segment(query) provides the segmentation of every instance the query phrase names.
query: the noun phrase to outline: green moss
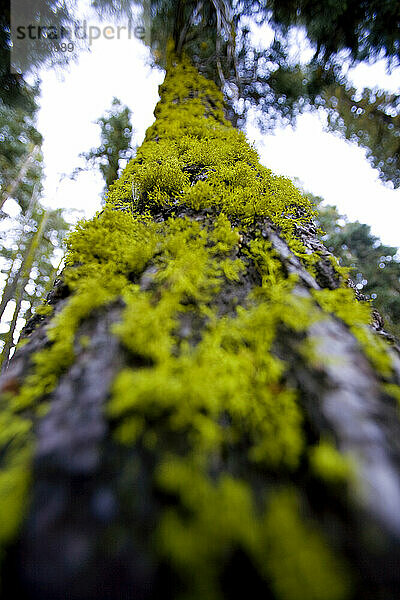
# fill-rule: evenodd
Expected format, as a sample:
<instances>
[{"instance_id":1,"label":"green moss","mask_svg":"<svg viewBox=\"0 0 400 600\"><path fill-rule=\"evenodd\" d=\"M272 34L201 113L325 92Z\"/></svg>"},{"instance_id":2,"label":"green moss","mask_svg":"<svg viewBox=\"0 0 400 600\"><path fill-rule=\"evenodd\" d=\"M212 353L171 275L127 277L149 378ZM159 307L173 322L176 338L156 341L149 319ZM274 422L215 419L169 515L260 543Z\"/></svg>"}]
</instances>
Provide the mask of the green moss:
<instances>
[{"instance_id":1,"label":"green moss","mask_svg":"<svg viewBox=\"0 0 400 600\"><path fill-rule=\"evenodd\" d=\"M15 535L28 507L28 493L34 447L34 437L32 432L33 418L41 418L48 411L47 397L54 388L60 376L74 360L73 348L76 331L81 321L97 308L103 306L119 295L129 282L128 277L131 271L142 269L152 252L150 244L146 243L151 234L141 221L108 210L99 218L87 223L81 223L69 240L69 269L65 274L65 279L71 290L71 297L61 312L57 313L46 328L50 345L32 356L33 368L27 375L20 390L1 394L0 402L0 446L2 450L0 468L0 508L3 523L0 527L0 551ZM140 241L139 249L135 251L135 239Z\"/></svg>"},{"instance_id":2,"label":"green moss","mask_svg":"<svg viewBox=\"0 0 400 600\"><path fill-rule=\"evenodd\" d=\"M348 595L348 576L316 528L302 513L299 499L287 490L260 498L246 479L249 472L256 481L292 478L309 457L310 469L323 481L346 480L347 473L336 450L322 443L308 454L303 414L298 391L290 381L290 365L276 355L281 333L303 341L311 324L329 311L350 326L370 359L386 377L391 371L387 353L367 327L369 307L356 302L350 289L326 290L303 296L296 291L296 277L288 276L271 244L260 237L247 242L266 219L273 223L312 274L319 254L309 252L295 234L296 226L312 220L312 206L287 179L275 176L259 163L257 153L225 119L222 96L213 83L205 81L186 61L171 68L160 91L162 98L156 110L157 117L136 157L108 192L106 208L91 221L81 222L69 237L64 280L71 294L47 325L48 346L32 357L33 367L19 392L4 398L5 437L0 443L8 448L0 474L0 508L12 502L10 525L0 535L0 544L14 535L25 509L33 447L32 422L46 413L48 396L75 359L75 349L85 348L91 340L79 334L80 325L93 313L123 299L120 321L111 328L129 357L127 366L115 377L106 411L116 441L125 445L142 444L157 458L156 484L162 491L176 495L178 506L163 513L156 535L158 550L193 587L190 598L219 598L219 571L237 548L246 551L279 600L344 600ZM254 287L244 299L240 282L244 274ZM229 469L229 456L238 457L236 473L215 474ZM184 206L195 212L193 219L173 216ZM299 356L311 357L310 346L298 344ZM163 213L165 220L152 218Z\"/></svg>"},{"instance_id":3,"label":"green moss","mask_svg":"<svg viewBox=\"0 0 400 600\"><path fill-rule=\"evenodd\" d=\"M290 294L295 280L284 280L274 253L267 242L254 243L253 259L262 278L262 286L248 298L248 309L238 306L233 316L219 318L211 306L224 280L235 280L244 268L242 261L228 256L238 243L238 236L225 217L220 216L210 231L186 219L171 219L163 227L163 236L159 237L158 255L154 258L153 291L142 291L138 285L130 285L124 295L126 308L122 320L112 329L140 365L140 369L126 369L116 379L108 411L112 418L122 422L117 434L120 439L133 442L143 432L143 418L146 432L161 419L167 429L187 435L188 444L193 448L223 452L230 442L249 434L251 442L248 451L249 460L275 468L284 466L291 469L297 465L303 446L302 419L295 391L284 383L286 365L270 352L279 327L284 326L303 332L315 317L310 300ZM181 318L201 316L205 321L202 337L195 346L177 339ZM218 424L225 413L230 416L230 426Z\"/></svg>"},{"instance_id":4,"label":"green moss","mask_svg":"<svg viewBox=\"0 0 400 600\"><path fill-rule=\"evenodd\" d=\"M16 346L16 349L19 349L26 345L29 341L27 338L21 338L18 342Z\"/></svg>"},{"instance_id":5,"label":"green moss","mask_svg":"<svg viewBox=\"0 0 400 600\"><path fill-rule=\"evenodd\" d=\"M50 315L53 312L54 308L55 307L48 304L43 304L39 306L38 306L35 311L35 314L46 316Z\"/></svg>"},{"instance_id":6,"label":"green moss","mask_svg":"<svg viewBox=\"0 0 400 600\"><path fill-rule=\"evenodd\" d=\"M318 303L324 310L333 313L346 324L357 339L370 362L373 367L385 377L390 377L392 374L392 359L389 353L387 344L377 336L373 332L369 326L371 321L371 308L369 303L357 301L351 288L341 288L334 290L320 290L312 292Z\"/></svg>"},{"instance_id":7,"label":"green moss","mask_svg":"<svg viewBox=\"0 0 400 600\"><path fill-rule=\"evenodd\" d=\"M0 509L2 517L0 524L0 548L12 540L16 533L27 508L27 503L26 499L31 477L31 470L30 468L32 455L31 448L27 447L24 451L9 457L0 472Z\"/></svg>"},{"instance_id":8,"label":"green moss","mask_svg":"<svg viewBox=\"0 0 400 600\"><path fill-rule=\"evenodd\" d=\"M79 343L81 347L81 348L85 349L89 347L90 345L90 337L86 335L83 335L79 337Z\"/></svg>"},{"instance_id":9,"label":"green moss","mask_svg":"<svg viewBox=\"0 0 400 600\"><path fill-rule=\"evenodd\" d=\"M256 544L258 519L253 507L251 492L244 482L236 480L228 475L223 475L215 485L203 473L200 465L175 458L163 462L157 473L157 482L162 490L178 497L186 515L173 508L166 511L158 527L156 539L160 554L170 561L188 588L181 598L218 600L221 596L218 581L219 569L229 558L232 547L241 547L248 551L253 550Z\"/></svg>"},{"instance_id":10,"label":"green moss","mask_svg":"<svg viewBox=\"0 0 400 600\"><path fill-rule=\"evenodd\" d=\"M300 241L293 234L295 225L310 221L314 213L311 203L287 179L273 175L271 171L260 165L256 151L248 144L243 133L236 130L223 118L223 98L213 83L205 81L185 60L170 70L160 90L163 99L156 108L156 122L148 129L145 142L138 151L136 158L128 164L122 176L109 190L107 200L109 204L119 206L124 203L140 209L183 204L197 210L212 207L232 218L239 218L244 226L267 217L279 228L292 250L311 267L316 258L308 253ZM189 172L197 172L198 180L191 180Z\"/></svg>"},{"instance_id":11,"label":"green moss","mask_svg":"<svg viewBox=\"0 0 400 600\"><path fill-rule=\"evenodd\" d=\"M384 382L383 387L384 392L396 399L400 409L400 386L397 385L392 383L385 383Z\"/></svg>"},{"instance_id":12,"label":"green moss","mask_svg":"<svg viewBox=\"0 0 400 600\"><path fill-rule=\"evenodd\" d=\"M29 487L31 476L31 464L33 452L33 444L32 425L30 420L17 415L10 407L10 394L3 394L0 406L0 446L2 450L0 468L0 557L2 556L4 548L15 536L27 509Z\"/></svg>"},{"instance_id":13,"label":"green moss","mask_svg":"<svg viewBox=\"0 0 400 600\"><path fill-rule=\"evenodd\" d=\"M268 510L262 525L262 544L265 552L260 555L266 557L263 566L270 579L277 598L281 600L335 600L351 597L351 582L346 566L331 553L315 526L305 520L301 513L299 502L294 493L289 490L284 490L275 494L269 503Z\"/></svg>"},{"instance_id":14,"label":"green moss","mask_svg":"<svg viewBox=\"0 0 400 600\"><path fill-rule=\"evenodd\" d=\"M251 490L244 482L226 474L220 476L216 482L211 482L202 469L201 463L171 457L161 464L157 474L157 481L160 488L179 499L182 510L171 508L165 512L157 530L156 537L161 554L170 561L182 578L187 587L181 597L195 599L205 598L215 600L222 598L218 578L220 566L229 561L233 549L240 548L259 566L262 576L272 589L277 600L342 600L350 596L351 588L349 576L344 565L333 556L326 546L313 524L304 519L297 497L293 491L284 489L273 495L262 509L256 509Z\"/></svg>"},{"instance_id":15,"label":"green moss","mask_svg":"<svg viewBox=\"0 0 400 600\"><path fill-rule=\"evenodd\" d=\"M309 457L311 469L316 476L331 483L346 483L351 475L352 471L352 467L350 459L343 456L336 448L333 444L327 441L322 441L316 446L310 448Z\"/></svg>"}]
</instances>

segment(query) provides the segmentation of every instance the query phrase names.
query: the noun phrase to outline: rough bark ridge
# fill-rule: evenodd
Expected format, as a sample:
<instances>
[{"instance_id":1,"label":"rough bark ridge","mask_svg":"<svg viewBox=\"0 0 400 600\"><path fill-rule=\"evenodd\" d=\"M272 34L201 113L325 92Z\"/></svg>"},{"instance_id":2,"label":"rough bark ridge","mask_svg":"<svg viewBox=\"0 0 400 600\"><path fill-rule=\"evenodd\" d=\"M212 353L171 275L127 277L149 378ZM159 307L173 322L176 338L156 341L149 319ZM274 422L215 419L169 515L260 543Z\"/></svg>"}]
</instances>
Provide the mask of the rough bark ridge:
<instances>
[{"instance_id":1,"label":"rough bark ridge","mask_svg":"<svg viewBox=\"0 0 400 600\"><path fill-rule=\"evenodd\" d=\"M67 267L42 308L25 329L25 342L17 351L2 382L0 495L3 597L36 600L135 598L234 599L246 593L278 600L394 600L399 594L400 486L399 357L370 327L370 306L356 301L342 271L317 238L308 201L288 182L261 166L254 151L224 117L221 93L186 62L171 62L156 111L157 117L137 155L109 191L105 211L70 235Z\"/></svg>"}]
</instances>

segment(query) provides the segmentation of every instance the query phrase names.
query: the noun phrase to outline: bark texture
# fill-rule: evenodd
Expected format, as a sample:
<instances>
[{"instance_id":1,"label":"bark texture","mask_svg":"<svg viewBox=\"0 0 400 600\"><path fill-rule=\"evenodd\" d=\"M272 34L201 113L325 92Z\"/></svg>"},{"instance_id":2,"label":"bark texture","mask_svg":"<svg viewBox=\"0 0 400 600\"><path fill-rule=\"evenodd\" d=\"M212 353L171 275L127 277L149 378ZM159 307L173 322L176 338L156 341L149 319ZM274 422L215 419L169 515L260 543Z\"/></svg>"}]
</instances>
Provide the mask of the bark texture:
<instances>
[{"instance_id":1,"label":"bark texture","mask_svg":"<svg viewBox=\"0 0 400 600\"><path fill-rule=\"evenodd\" d=\"M0 479L0 508L12 510L10 526L0 530L3 552L2 597L31 600L175 599L235 599L247 594L277 600L395 600L400 592L400 423L398 413L400 362L397 350L372 329L369 305L357 301L338 265L318 240L309 205L288 181L275 177L258 163L255 152L224 118L221 94L186 63L171 62L153 124L139 153L110 191L105 212L70 236L68 266L47 299L45 308L26 325L25 339L2 378L2 473Z\"/></svg>"}]
</instances>

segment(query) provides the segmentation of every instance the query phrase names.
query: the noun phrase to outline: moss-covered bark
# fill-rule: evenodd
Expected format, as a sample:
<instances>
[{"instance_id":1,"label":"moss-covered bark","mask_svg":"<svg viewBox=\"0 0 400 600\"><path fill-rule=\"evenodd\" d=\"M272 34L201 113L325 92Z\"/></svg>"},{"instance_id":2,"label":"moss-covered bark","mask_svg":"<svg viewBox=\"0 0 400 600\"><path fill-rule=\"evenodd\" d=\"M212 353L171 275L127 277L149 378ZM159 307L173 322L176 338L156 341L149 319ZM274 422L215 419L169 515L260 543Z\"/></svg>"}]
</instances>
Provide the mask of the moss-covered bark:
<instances>
[{"instance_id":1,"label":"moss-covered bark","mask_svg":"<svg viewBox=\"0 0 400 600\"><path fill-rule=\"evenodd\" d=\"M3 550L3 596L31 599L182 598L199 599L238 598L246 594L279 600L395 599L399 591L400 482L399 357L370 327L370 306L356 301L338 265L317 239L311 206L292 184L259 164L256 152L225 119L221 93L186 62L171 61L152 127L137 155L109 191L106 209L91 221L81 223L69 239L68 265L47 301L26 329L26 336L2 382L0 504L2 515L0 539Z\"/></svg>"}]
</instances>

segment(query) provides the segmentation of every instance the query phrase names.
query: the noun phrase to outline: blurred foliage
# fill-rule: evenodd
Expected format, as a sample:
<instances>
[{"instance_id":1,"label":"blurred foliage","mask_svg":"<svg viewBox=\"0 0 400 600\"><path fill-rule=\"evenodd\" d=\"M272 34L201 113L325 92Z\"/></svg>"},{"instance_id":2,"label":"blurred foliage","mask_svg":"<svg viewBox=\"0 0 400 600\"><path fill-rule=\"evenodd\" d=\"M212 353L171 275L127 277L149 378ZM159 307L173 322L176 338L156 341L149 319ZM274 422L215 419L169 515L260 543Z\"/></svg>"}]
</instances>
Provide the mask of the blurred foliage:
<instances>
[{"instance_id":1,"label":"blurred foliage","mask_svg":"<svg viewBox=\"0 0 400 600\"><path fill-rule=\"evenodd\" d=\"M339 0L267 0L262 2L254 2L261 6L264 11L271 11L273 21L283 32L295 24L304 26L311 42L317 46L316 58L326 62L335 54L342 50L349 51L354 60L374 59L384 56L392 62L398 62L400 58L399 29L400 17L400 3L396 0L383 1L377 0L348 0L344 2Z\"/></svg>"},{"instance_id":2,"label":"blurred foliage","mask_svg":"<svg viewBox=\"0 0 400 600\"><path fill-rule=\"evenodd\" d=\"M384 181L392 181L396 188L400 187L400 95L390 94L380 91L365 89L362 94L358 94L356 89L350 86L337 84L329 87L324 91L328 113L328 123L331 130L340 132L348 139L367 149L367 156L374 167L380 171L380 178Z\"/></svg>"},{"instance_id":3,"label":"blurred foliage","mask_svg":"<svg viewBox=\"0 0 400 600\"><path fill-rule=\"evenodd\" d=\"M43 174L42 137L36 126L36 115L38 107L39 84L28 85L21 73L10 73L10 3L0 0L0 217L1 221L0 244L0 314L1 320L0 341L5 361L22 326L52 286L62 255L62 240L70 226L62 210L46 210L40 202ZM40 15L40 24L50 23L66 24L71 22L70 8L74 3L49 0L32 0L28 2L14 2L13 9L22 8L24 21L27 25L38 21ZM65 53L56 52L51 44L37 43L29 56L24 56L31 67L38 68L46 64L65 63ZM10 207L14 216L9 216Z\"/></svg>"},{"instance_id":4,"label":"blurred foliage","mask_svg":"<svg viewBox=\"0 0 400 600\"><path fill-rule=\"evenodd\" d=\"M371 232L370 226L359 222L351 222L333 206L321 204L322 198L306 194L318 207L318 224L325 233L322 237L325 245L339 260L343 266L349 267L351 276L357 288L367 299L371 299L374 305L384 318L386 329L400 338L400 258L398 254L399 248L385 245L375 236Z\"/></svg>"},{"instance_id":5,"label":"blurred foliage","mask_svg":"<svg viewBox=\"0 0 400 600\"><path fill-rule=\"evenodd\" d=\"M344 75L343 65L352 66L362 61L372 62L384 57L390 69L398 66L400 57L400 0L377 1L299 0L149 0L142 3L135 0L92 0L91 5L101 17L119 21L136 16L140 5L148 9L151 26L150 42L155 64L165 68L167 42L172 39L177 54L185 52L202 74L218 83L225 93L228 106L228 116L235 125L242 127L250 110L254 111L261 127L269 129L280 123L292 123L303 110L323 108L329 111L329 127L366 148L368 157L384 182L392 182L397 188L400 184L399 96L379 90L365 90L359 98ZM74 24L76 0L32 0L29 4L30 19L52 20L61 23ZM41 44L31 48L24 60L27 65L62 64L67 60L67 53L54 52L50 44ZM2 93L15 104L18 96L29 96L22 78L1 72L5 78ZM1 45L4 59L9 52L9 29L5 10L1 23ZM253 37L256 31L263 38L261 43Z\"/></svg>"},{"instance_id":6,"label":"blurred foliage","mask_svg":"<svg viewBox=\"0 0 400 600\"><path fill-rule=\"evenodd\" d=\"M12 337L17 336L24 322L28 320L36 308L51 289L63 256L63 238L71 226L65 219L65 212L61 209L47 210L34 197L32 203L24 215L21 211L17 217L4 219L2 234L0 238L0 261L1 285L0 317L3 321L0 336L1 343L9 341L10 331L14 320L18 320L16 329L12 333Z\"/></svg>"},{"instance_id":7,"label":"blurred foliage","mask_svg":"<svg viewBox=\"0 0 400 600\"><path fill-rule=\"evenodd\" d=\"M111 106L104 115L94 122L100 126L100 135L101 141L99 146L79 155L86 161L85 167L79 167L74 170L71 177L75 178L81 171L93 168L98 168L104 178L106 190L118 177L120 170L120 161L127 161L133 156L134 152L131 146L132 135L133 131L131 123L131 112L129 108L123 105L119 99L114 97Z\"/></svg>"},{"instance_id":8,"label":"blurred foliage","mask_svg":"<svg viewBox=\"0 0 400 600\"><path fill-rule=\"evenodd\" d=\"M202 3L195 0L153 0L151 4L152 28L151 34L153 54L157 64L164 66L166 42L172 36L177 52L185 51L202 74L216 81L223 89L228 100L229 116L233 123L242 127L250 110L255 110L260 126L268 130L278 123L292 123L303 110L323 108L328 110L330 129L339 132L367 149L367 155L385 183L391 181L396 187L400 185L399 95L365 89L358 100L356 90L349 84L343 72L343 63L353 66L361 61L387 58L389 68L398 66L400 54L400 30L399 26L400 4L397 0L381 3L371 0L363 2L316 1L294 2L243 0L232 2L217 0ZM254 40L255 24L262 25L257 34L271 39L270 44ZM308 62L303 60L307 53L310 57Z\"/></svg>"},{"instance_id":9,"label":"blurred foliage","mask_svg":"<svg viewBox=\"0 0 400 600\"><path fill-rule=\"evenodd\" d=\"M71 53L57 51L55 44L41 39L27 43L14 39L13 70L18 72L12 73L10 68L11 58L11 19L10 0L0 0L0 101L9 106L24 108L29 112L34 104L35 89L25 81L24 76L27 71L32 70L36 72L43 66L65 65L71 58ZM74 8L77 4L76 0L17 0L13 0L12 9L12 15L15 22L27 24L24 26L39 24L45 26L51 25L59 27L63 26L67 27L74 23Z\"/></svg>"},{"instance_id":10,"label":"blurred foliage","mask_svg":"<svg viewBox=\"0 0 400 600\"><path fill-rule=\"evenodd\" d=\"M42 190L43 167L41 147L42 137L36 128L35 120L37 107L35 102L25 105L17 103L11 106L0 100L0 209L1 228L0 233L0 316L2 320L0 337L1 345L8 344L10 348L23 323L50 289L57 271L57 266L63 255L62 240L69 227L61 210L45 210L40 201ZM15 217L8 215L10 210Z\"/></svg>"},{"instance_id":11,"label":"blurred foliage","mask_svg":"<svg viewBox=\"0 0 400 600\"><path fill-rule=\"evenodd\" d=\"M36 105L29 111L22 107L12 107L0 102L0 209L10 196L17 201L23 211L26 210L34 190L40 193L42 170L42 155L40 149L42 137L35 126Z\"/></svg>"}]
</instances>

